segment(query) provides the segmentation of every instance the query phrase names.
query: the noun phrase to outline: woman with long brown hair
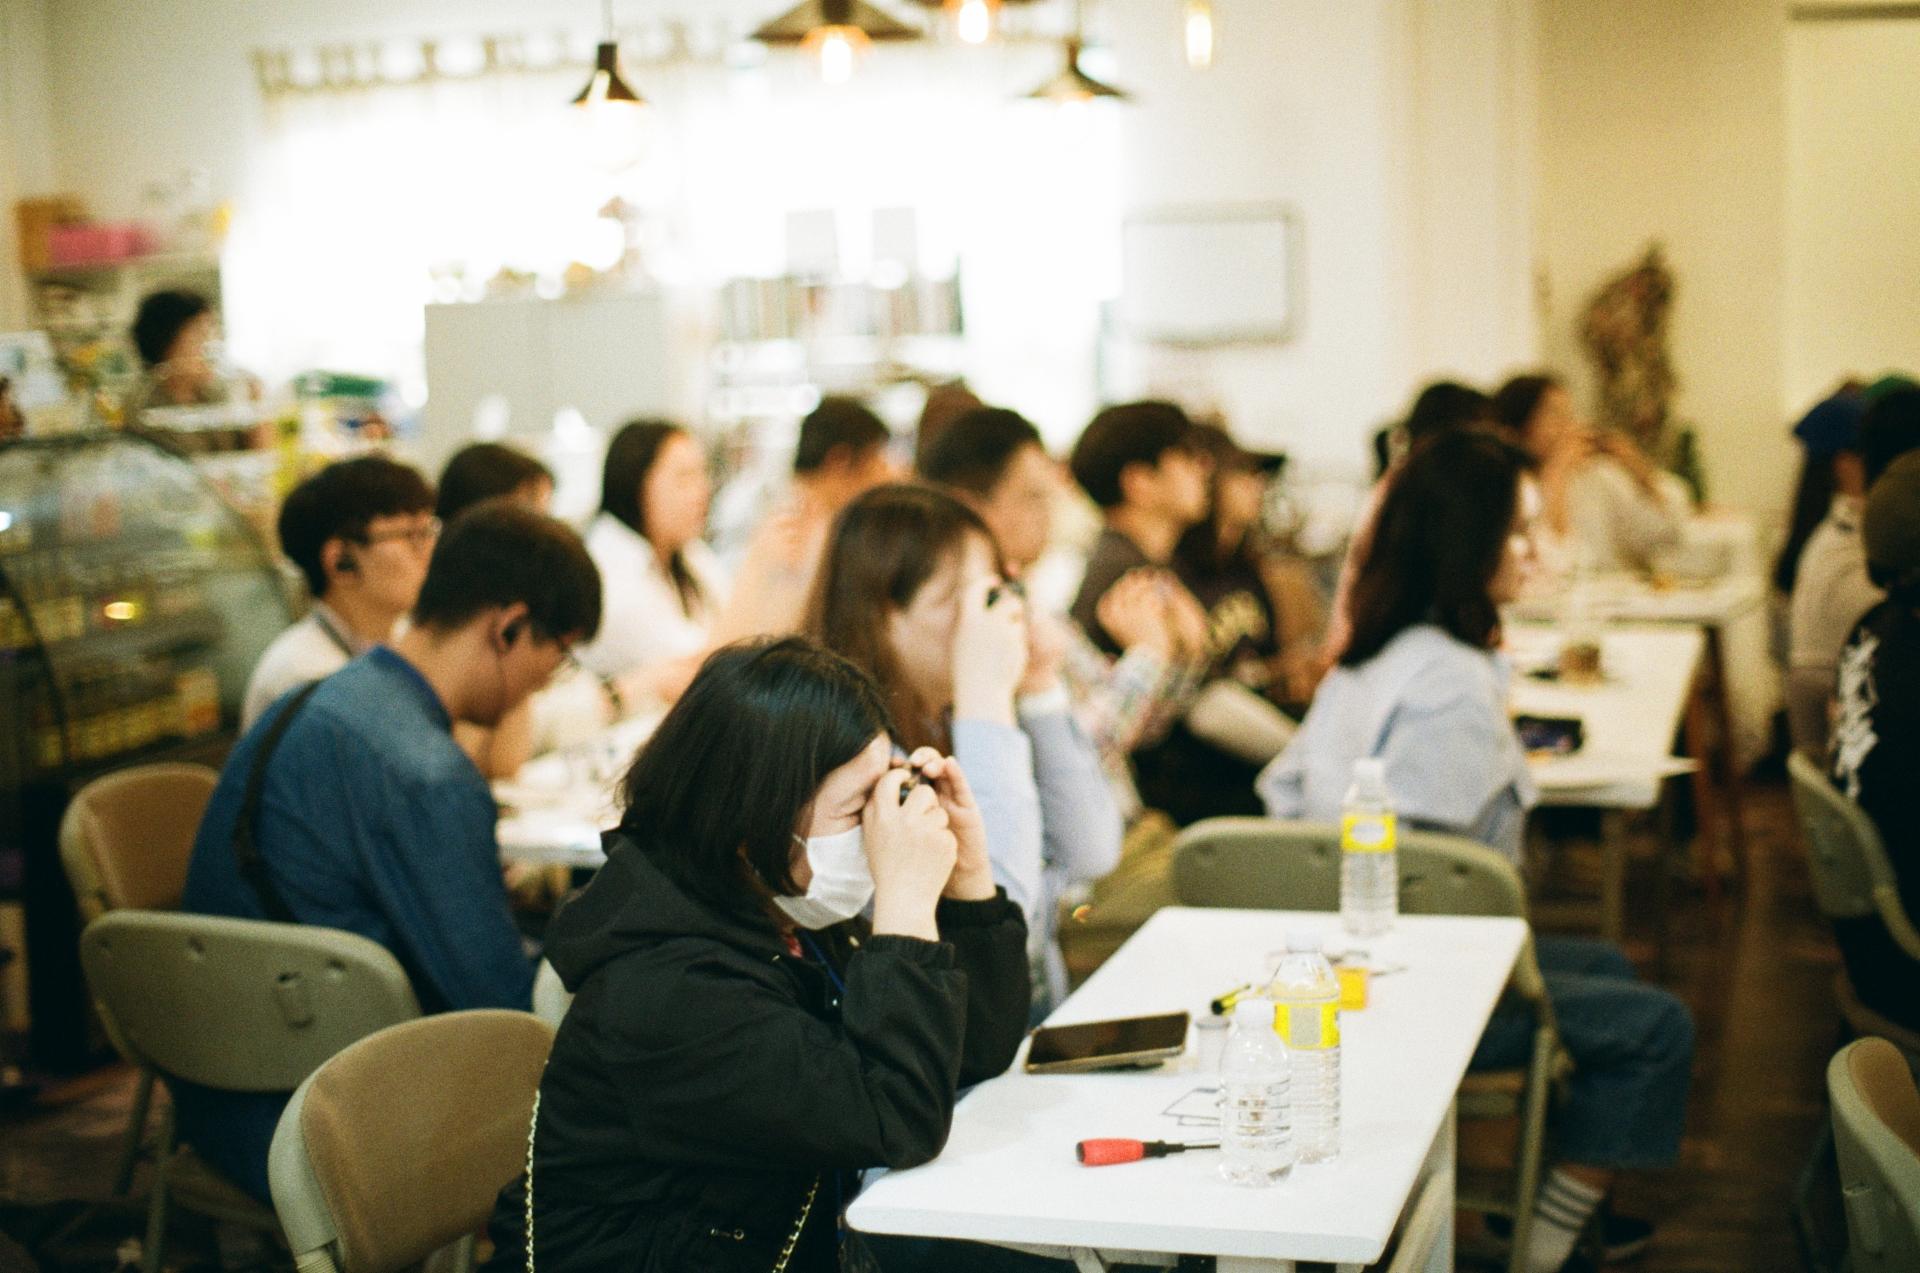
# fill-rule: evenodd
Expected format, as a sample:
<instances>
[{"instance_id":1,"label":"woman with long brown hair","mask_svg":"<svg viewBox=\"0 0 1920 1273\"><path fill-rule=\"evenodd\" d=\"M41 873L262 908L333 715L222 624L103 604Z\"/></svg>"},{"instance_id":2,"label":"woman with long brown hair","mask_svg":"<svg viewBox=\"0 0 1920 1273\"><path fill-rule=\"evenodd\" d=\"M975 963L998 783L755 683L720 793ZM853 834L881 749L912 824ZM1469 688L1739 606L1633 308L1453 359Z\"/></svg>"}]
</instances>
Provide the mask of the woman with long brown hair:
<instances>
[{"instance_id":1,"label":"woman with long brown hair","mask_svg":"<svg viewBox=\"0 0 1920 1273\"><path fill-rule=\"evenodd\" d=\"M1006 578L999 551L981 516L956 497L928 486L892 484L871 490L848 506L835 525L810 608L806 633L875 677L904 748L936 747L957 759L979 797L996 879L1027 914L1037 1017L1065 991L1065 971L1053 939L1055 909L1067 888L1105 875L1118 861L1123 826L1095 750L1075 722L1058 676L1059 651L1033 641L1023 599Z\"/></svg>"}]
</instances>

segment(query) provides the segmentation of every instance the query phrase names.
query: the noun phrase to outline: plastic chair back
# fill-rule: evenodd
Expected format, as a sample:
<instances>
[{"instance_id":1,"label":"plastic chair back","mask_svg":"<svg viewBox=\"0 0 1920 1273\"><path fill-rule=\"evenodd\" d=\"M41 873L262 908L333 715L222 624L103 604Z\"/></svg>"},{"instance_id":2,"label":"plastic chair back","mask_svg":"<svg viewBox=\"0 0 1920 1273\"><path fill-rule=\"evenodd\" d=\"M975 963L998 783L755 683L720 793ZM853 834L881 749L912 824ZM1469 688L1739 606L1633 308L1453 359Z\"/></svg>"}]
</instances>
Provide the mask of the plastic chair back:
<instances>
[{"instance_id":1,"label":"plastic chair back","mask_svg":"<svg viewBox=\"0 0 1920 1273\"><path fill-rule=\"evenodd\" d=\"M485 1226L500 1190L524 1168L532 1104L553 1037L553 1029L530 1014L500 1010L476 1010L438 1015L391 1027L356 1043L322 1066L299 1087L277 1126L269 1157L269 1175L275 1206L301 1272L380 1273L414 1267L435 1251L466 1238ZM461 1262L471 1263L463 1242Z\"/></svg>"},{"instance_id":2,"label":"plastic chair back","mask_svg":"<svg viewBox=\"0 0 1920 1273\"><path fill-rule=\"evenodd\" d=\"M1837 1153L1848 1227L1850 1267L1860 1273L1920 1270L1920 1095L1906 1061L1893 1045L1879 1038L1865 1038L1848 1045L1831 1059L1827 1073Z\"/></svg>"},{"instance_id":3,"label":"plastic chair back","mask_svg":"<svg viewBox=\"0 0 1920 1273\"><path fill-rule=\"evenodd\" d=\"M174 1077L224 1091L291 1092L326 1059L368 1034L420 1014L408 977L388 950L365 937L321 927L151 911L111 910L87 926L80 939L82 963L93 998L117 1043L137 1062Z\"/></svg>"},{"instance_id":4,"label":"plastic chair back","mask_svg":"<svg viewBox=\"0 0 1920 1273\"><path fill-rule=\"evenodd\" d=\"M1828 920L1859 918L1877 913L1893 937L1912 959L1920 959L1920 937L1900 900L1898 884L1877 829L1869 816L1834 786L1819 765L1803 752L1794 752L1788 759L1793 804L1805 839L1817 903Z\"/></svg>"},{"instance_id":5,"label":"plastic chair back","mask_svg":"<svg viewBox=\"0 0 1920 1273\"><path fill-rule=\"evenodd\" d=\"M217 771L199 764L168 763L130 767L91 781L76 793L63 816L58 836L60 857L77 900L83 924L112 909L174 910L179 907L197 829L218 779Z\"/></svg>"}]
</instances>

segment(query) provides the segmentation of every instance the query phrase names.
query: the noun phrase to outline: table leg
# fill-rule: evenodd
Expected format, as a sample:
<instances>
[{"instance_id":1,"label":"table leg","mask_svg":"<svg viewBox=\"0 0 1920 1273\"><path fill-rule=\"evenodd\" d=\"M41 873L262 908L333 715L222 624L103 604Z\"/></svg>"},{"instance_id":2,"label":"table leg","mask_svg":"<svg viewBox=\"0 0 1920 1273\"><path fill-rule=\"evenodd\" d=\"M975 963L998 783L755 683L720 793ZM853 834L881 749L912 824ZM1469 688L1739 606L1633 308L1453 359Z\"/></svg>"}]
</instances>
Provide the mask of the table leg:
<instances>
[{"instance_id":1,"label":"table leg","mask_svg":"<svg viewBox=\"0 0 1920 1273\"><path fill-rule=\"evenodd\" d=\"M1457 1099L1448 1109L1419 1174L1418 1180L1444 1180L1448 1197L1443 1212L1442 1230L1435 1242L1427 1264L1426 1273L1449 1273L1454 1268L1455 1244L1455 1211L1457 1140ZM1420 1195L1417 1182L1412 1197Z\"/></svg>"},{"instance_id":2,"label":"table leg","mask_svg":"<svg viewBox=\"0 0 1920 1273\"><path fill-rule=\"evenodd\" d=\"M1748 869L1747 852L1741 794L1742 781L1735 749L1736 741L1732 716L1731 684L1726 665L1724 636L1719 626L1709 626L1705 632L1707 656L1714 683L1714 706L1720 745L1716 764L1725 800L1725 831L1733 859L1737 881L1744 884Z\"/></svg>"},{"instance_id":3,"label":"table leg","mask_svg":"<svg viewBox=\"0 0 1920 1273\"><path fill-rule=\"evenodd\" d=\"M1600 821L1602 866L1600 886L1600 933L1607 940L1619 945L1624 939L1625 890L1628 855L1625 819L1618 812L1606 811Z\"/></svg>"}]
</instances>

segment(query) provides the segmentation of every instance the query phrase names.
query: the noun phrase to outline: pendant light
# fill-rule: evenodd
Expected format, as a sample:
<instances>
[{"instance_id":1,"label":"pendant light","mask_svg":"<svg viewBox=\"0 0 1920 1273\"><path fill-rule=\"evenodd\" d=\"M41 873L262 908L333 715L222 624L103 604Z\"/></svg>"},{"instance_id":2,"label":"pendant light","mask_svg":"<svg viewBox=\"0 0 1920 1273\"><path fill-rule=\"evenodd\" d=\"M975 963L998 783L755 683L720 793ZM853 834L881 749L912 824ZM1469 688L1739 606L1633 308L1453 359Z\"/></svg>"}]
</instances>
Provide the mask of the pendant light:
<instances>
[{"instance_id":1,"label":"pendant light","mask_svg":"<svg viewBox=\"0 0 1920 1273\"><path fill-rule=\"evenodd\" d=\"M1211 0L1185 0L1183 15L1184 41L1187 64L1191 69L1204 70L1211 67L1214 53L1214 26Z\"/></svg>"},{"instance_id":2,"label":"pendant light","mask_svg":"<svg viewBox=\"0 0 1920 1273\"><path fill-rule=\"evenodd\" d=\"M1064 41L1065 60L1061 71L1026 96L1030 99L1061 103L1082 103L1099 99L1130 100L1130 95L1087 74L1079 67L1084 21L1084 0L1076 0L1073 32Z\"/></svg>"},{"instance_id":3,"label":"pendant light","mask_svg":"<svg viewBox=\"0 0 1920 1273\"><path fill-rule=\"evenodd\" d=\"M873 41L904 41L921 39L922 31L898 20L864 0L803 0L798 5L763 25L751 35L753 40L772 45L797 46L817 56L823 80L830 84L844 84L851 76L855 62L869 50Z\"/></svg>"},{"instance_id":4,"label":"pendant light","mask_svg":"<svg viewBox=\"0 0 1920 1273\"><path fill-rule=\"evenodd\" d=\"M998 27L999 17L1004 7L1011 3L1031 3L1033 0L915 0L921 7L942 9L953 32L960 42L971 45L982 45L991 41Z\"/></svg>"},{"instance_id":5,"label":"pendant light","mask_svg":"<svg viewBox=\"0 0 1920 1273\"><path fill-rule=\"evenodd\" d=\"M627 110L646 106L646 102L621 76L618 67L618 44L614 37L612 0L604 0L604 38L596 47L595 69L588 83L573 100L573 104L589 111Z\"/></svg>"}]
</instances>

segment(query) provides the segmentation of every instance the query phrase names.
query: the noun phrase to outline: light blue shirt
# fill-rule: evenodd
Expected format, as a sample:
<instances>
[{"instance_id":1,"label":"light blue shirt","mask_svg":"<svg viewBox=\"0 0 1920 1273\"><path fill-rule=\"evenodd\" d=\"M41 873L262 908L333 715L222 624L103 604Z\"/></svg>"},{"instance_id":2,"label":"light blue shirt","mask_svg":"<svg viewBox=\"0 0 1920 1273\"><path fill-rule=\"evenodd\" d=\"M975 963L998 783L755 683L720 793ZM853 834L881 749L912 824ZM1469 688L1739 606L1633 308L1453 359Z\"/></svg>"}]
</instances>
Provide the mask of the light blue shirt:
<instances>
[{"instance_id":1,"label":"light blue shirt","mask_svg":"<svg viewBox=\"0 0 1920 1273\"><path fill-rule=\"evenodd\" d=\"M1460 834L1487 844L1520 865L1526 811L1537 799L1522 747L1506 709L1511 670L1503 655L1464 644L1433 625L1420 625L1404 630L1371 659L1356 667L1338 666L1322 681L1303 725L1287 748L1260 773L1256 786L1271 816L1319 821L1336 820L1357 760L1374 756L1384 761L1388 788L1399 816L1410 825Z\"/></svg>"}]
</instances>

